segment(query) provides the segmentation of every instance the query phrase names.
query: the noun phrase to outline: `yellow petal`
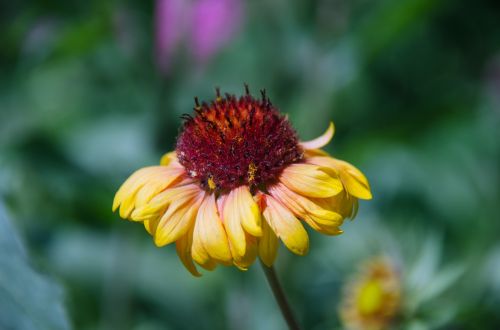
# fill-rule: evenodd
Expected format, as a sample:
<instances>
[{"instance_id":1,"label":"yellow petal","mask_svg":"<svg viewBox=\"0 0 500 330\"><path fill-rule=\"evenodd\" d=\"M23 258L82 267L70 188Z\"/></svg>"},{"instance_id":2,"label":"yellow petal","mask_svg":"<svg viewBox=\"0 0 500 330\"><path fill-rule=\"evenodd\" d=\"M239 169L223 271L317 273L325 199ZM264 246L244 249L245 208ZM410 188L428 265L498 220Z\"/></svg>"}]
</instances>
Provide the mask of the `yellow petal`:
<instances>
[{"instance_id":1,"label":"yellow petal","mask_svg":"<svg viewBox=\"0 0 500 330\"><path fill-rule=\"evenodd\" d=\"M200 192L199 186L192 184L185 185L171 188L169 188L158 194L147 203L135 209L130 216L131 219L137 221L145 221L160 218L165 212L170 204L175 200L181 200L193 197Z\"/></svg>"},{"instance_id":2,"label":"yellow petal","mask_svg":"<svg viewBox=\"0 0 500 330\"><path fill-rule=\"evenodd\" d=\"M192 254L193 260L199 265L203 268L210 271L214 270L217 266L217 264L208 254L200 244L199 242L195 243L196 241L193 242Z\"/></svg>"},{"instance_id":3,"label":"yellow petal","mask_svg":"<svg viewBox=\"0 0 500 330\"><path fill-rule=\"evenodd\" d=\"M157 226L159 222L160 218L156 218L158 219L151 220L147 220L143 222L144 226L146 230L150 235L154 236Z\"/></svg>"},{"instance_id":4,"label":"yellow petal","mask_svg":"<svg viewBox=\"0 0 500 330\"><path fill-rule=\"evenodd\" d=\"M247 186L241 186L234 189L234 193L238 206L240 221L245 231L254 236L259 237L262 235L261 224L261 214L257 204L254 200Z\"/></svg>"},{"instance_id":5,"label":"yellow petal","mask_svg":"<svg viewBox=\"0 0 500 330\"><path fill-rule=\"evenodd\" d=\"M237 199L235 190L233 190L225 197L225 201L222 207L222 217L223 223L227 233L229 241L231 245L231 249L234 259L241 259L245 254L246 248L246 244L245 233L242 226L239 208L240 206Z\"/></svg>"},{"instance_id":6,"label":"yellow petal","mask_svg":"<svg viewBox=\"0 0 500 330\"><path fill-rule=\"evenodd\" d=\"M137 190L141 188L160 167L161 166L152 166L143 168L142 168L134 172L120 187L115 195L112 208L114 212L120 205L125 198L137 192Z\"/></svg>"},{"instance_id":7,"label":"yellow petal","mask_svg":"<svg viewBox=\"0 0 500 330\"><path fill-rule=\"evenodd\" d=\"M306 163L316 165L318 166L324 171L332 176L338 177L341 174L339 173L340 169L337 162L335 162L335 159L329 156L325 156L317 155L316 156L306 157L305 159Z\"/></svg>"},{"instance_id":8,"label":"yellow petal","mask_svg":"<svg viewBox=\"0 0 500 330\"><path fill-rule=\"evenodd\" d=\"M322 199L313 199L315 203L340 214L345 218L354 218L356 215L358 207L358 199L352 196L345 191L333 197Z\"/></svg>"},{"instance_id":9,"label":"yellow petal","mask_svg":"<svg viewBox=\"0 0 500 330\"><path fill-rule=\"evenodd\" d=\"M333 122L330 122L329 126L325 132L320 136L312 140L304 142L300 142L301 147L306 150L313 149L318 149L323 147L329 143L333 137L335 130Z\"/></svg>"},{"instance_id":10,"label":"yellow petal","mask_svg":"<svg viewBox=\"0 0 500 330\"><path fill-rule=\"evenodd\" d=\"M173 161L177 161L177 159L176 152L174 151L170 152L169 152L163 155L160 160L160 165L161 165L165 166L170 164Z\"/></svg>"},{"instance_id":11,"label":"yellow petal","mask_svg":"<svg viewBox=\"0 0 500 330\"><path fill-rule=\"evenodd\" d=\"M120 205L120 216L127 219L135 208L139 191L146 186L153 185L152 189L153 193L159 189L164 189L174 182L178 177L179 171L172 172L171 168L164 166L154 166L143 168L133 173L122 185L117 192L115 196L112 208L114 212ZM142 201L148 198L152 197L150 188L147 188L139 197Z\"/></svg>"},{"instance_id":12,"label":"yellow petal","mask_svg":"<svg viewBox=\"0 0 500 330\"><path fill-rule=\"evenodd\" d=\"M202 246L211 258L224 263L232 262L232 257L226 233L222 224L222 222L218 214L217 207L214 194L207 195L199 208L195 223L194 238L195 241L199 240Z\"/></svg>"},{"instance_id":13,"label":"yellow petal","mask_svg":"<svg viewBox=\"0 0 500 330\"><path fill-rule=\"evenodd\" d=\"M340 177L342 181L349 193L349 194L358 198L367 200L372 199L372 196L369 184L367 179L362 172L352 165L344 161L337 160L341 165Z\"/></svg>"},{"instance_id":14,"label":"yellow petal","mask_svg":"<svg viewBox=\"0 0 500 330\"><path fill-rule=\"evenodd\" d=\"M176 241L176 250L179 257L181 261L188 271L193 275L200 278L201 274L197 270L193 262L191 254L193 230L191 228L186 234Z\"/></svg>"},{"instance_id":15,"label":"yellow petal","mask_svg":"<svg viewBox=\"0 0 500 330\"><path fill-rule=\"evenodd\" d=\"M308 150L304 150L304 156L306 159L310 157L321 156L330 157L330 156L326 151L319 149L306 149Z\"/></svg>"},{"instance_id":16,"label":"yellow petal","mask_svg":"<svg viewBox=\"0 0 500 330\"><path fill-rule=\"evenodd\" d=\"M319 166L308 164L291 164L284 169L280 177L280 181L284 183L289 188L299 194L304 196L324 198L334 196L344 189L343 188L341 181L329 175L321 170Z\"/></svg>"},{"instance_id":17,"label":"yellow petal","mask_svg":"<svg viewBox=\"0 0 500 330\"><path fill-rule=\"evenodd\" d=\"M367 179L361 171L349 163L332 157L326 157L316 156L314 157L306 158L306 161L311 164L319 165L325 171L330 171L338 175L349 194L361 199L371 199L372 197L369 184Z\"/></svg>"},{"instance_id":18,"label":"yellow petal","mask_svg":"<svg viewBox=\"0 0 500 330\"><path fill-rule=\"evenodd\" d=\"M275 260L277 255L278 247L278 238L274 232L269 226L266 221L262 221L262 236L259 241L259 256L262 261L266 266L271 267Z\"/></svg>"},{"instance_id":19,"label":"yellow petal","mask_svg":"<svg viewBox=\"0 0 500 330\"><path fill-rule=\"evenodd\" d=\"M326 235L330 235L330 236L342 234L344 232L336 225L323 225L306 218L306 219L303 220L313 229L318 232Z\"/></svg>"},{"instance_id":20,"label":"yellow petal","mask_svg":"<svg viewBox=\"0 0 500 330\"><path fill-rule=\"evenodd\" d=\"M130 195L126 196L121 203L119 211L119 214L121 218L125 219L129 218L129 217L133 211L135 206L135 198L137 190L133 191L131 191Z\"/></svg>"},{"instance_id":21,"label":"yellow petal","mask_svg":"<svg viewBox=\"0 0 500 330\"><path fill-rule=\"evenodd\" d=\"M160 247L166 245L175 241L185 234L191 226L192 227L200 204L203 197L204 192L194 196L196 197L175 200L169 207L166 213L162 217L157 227L154 239L156 245Z\"/></svg>"},{"instance_id":22,"label":"yellow petal","mask_svg":"<svg viewBox=\"0 0 500 330\"><path fill-rule=\"evenodd\" d=\"M116 193L114 197L112 208L113 212L119 207L125 197L130 195L132 193L136 193L137 189L139 189L140 184L141 188L145 181L144 177L150 170L151 172L151 167L147 167L138 170L133 173L120 187Z\"/></svg>"},{"instance_id":23,"label":"yellow petal","mask_svg":"<svg viewBox=\"0 0 500 330\"><path fill-rule=\"evenodd\" d=\"M283 184L279 183L269 187L269 193L298 217L305 220L307 218L324 225L341 225L343 221L343 217L341 214L319 202L321 199L310 198L302 196L292 191Z\"/></svg>"},{"instance_id":24,"label":"yellow petal","mask_svg":"<svg viewBox=\"0 0 500 330\"><path fill-rule=\"evenodd\" d=\"M359 203L357 199L354 199L353 204L353 206L349 215L347 216L351 219L354 219L357 215L359 207Z\"/></svg>"},{"instance_id":25,"label":"yellow petal","mask_svg":"<svg viewBox=\"0 0 500 330\"><path fill-rule=\"evenodd\" d=\"M158 178L150 181L141 188L138 192L136 197L135 206L136 208L141 206L145 204L151 200L154 196L168 187L171 186L185 173L183 169L175 168L167 168L163 172L161 176L162 177L158 176Z\"/></svg>"},{"instance_id":26,"label":"yellow petal","mask_svg":"<svg viewBox=\"0 0 500 330\"><path fill-rule=\"evenodd\" d=\"M151 176L155 171L157 167L147 167L139 170L135 172L124 182L115 195L113 203L112 210L115 211L120 205L120 215L123 219L128 218L129 214L132 212L135 205L135 198L137 191L141 188L147 183Z\"/></svg>"},{"instance_id":27,"label":"yellow petal","mask_svg":"<svg viewBox=\"0 0 500 330\"><path fill-rule=\"evenodd\" d=\"M299 255L304 255L308 252L309 244L308 234L298 219L294 215L271 196L266 196L266 207L263 214L265 219L276 234L283 242L288 249Z\"/></svg>"},{"instance_id":28,"label":"yellow petal","mask_svg":"<svg viewBox=\"0 0 500 330\"><path fill-rule=\"evenodd\" d=\"M191 253L193 260L206 270L212 270L216 268L217 264L210 256L208 252L203 245L200 236L196 234L196 228L193 234L193 242L191 250Z\"/></svg>"},{"instance_id":29,"label":"yellow petal","mask_svg":"<svg viewBox=\"0 0 500 330\"><path fill-rule=\"evenodd\" d=\"M245 233L245 247L246 245L245 253L243 256L233 259L233 264L241 270L246 271L252 265L256 258L258 254L258 245L257 238ZM233 251L232 246L230 246L232 251ZM234 257L234 252L233 255Z\"/></svg>"}]
</instances>

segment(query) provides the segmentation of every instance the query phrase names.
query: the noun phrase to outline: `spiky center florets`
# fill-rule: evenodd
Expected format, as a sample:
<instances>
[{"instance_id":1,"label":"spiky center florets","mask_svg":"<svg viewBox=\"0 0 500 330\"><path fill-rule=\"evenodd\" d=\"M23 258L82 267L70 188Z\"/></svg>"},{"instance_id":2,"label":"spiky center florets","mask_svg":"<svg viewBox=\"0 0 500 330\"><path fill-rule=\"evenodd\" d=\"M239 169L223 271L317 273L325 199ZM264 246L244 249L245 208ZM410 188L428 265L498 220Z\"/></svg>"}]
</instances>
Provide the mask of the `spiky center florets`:
<instances>
[{"instance_id":1,"label":"spiky center florets","mask_svg":"<svg viewBox=\"0 0 500 330\"><path fill-rule=\"evenodd\" d=\"M278 112L262 91L262 99L256 99L249 94L247 89L247 94L237 99L233 94L221 97L217 91L217 99L209 104L204 103L195 107L196 117L187 116L181 133L178 138L176 149L179 161L186 169L188 175L199 180L206 189L231 189L241 185L248 185L252 187L259 187L274 180L288 164L302 160L303 152L299 145L296 133L286 118Z\"/></svg>"}]
</instances>

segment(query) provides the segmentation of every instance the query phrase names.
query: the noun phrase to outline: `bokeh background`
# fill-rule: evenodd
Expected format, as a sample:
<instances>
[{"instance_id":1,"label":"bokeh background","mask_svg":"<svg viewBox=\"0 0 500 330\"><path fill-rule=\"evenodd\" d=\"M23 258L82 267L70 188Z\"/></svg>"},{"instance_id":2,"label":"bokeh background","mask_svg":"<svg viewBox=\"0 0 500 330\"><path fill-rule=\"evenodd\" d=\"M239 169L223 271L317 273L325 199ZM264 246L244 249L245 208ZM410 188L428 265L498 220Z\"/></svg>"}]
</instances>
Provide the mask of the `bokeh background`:
<instances>
[{"instance_id":1,"label":"bokeh background","mask_svg":"<svg viewBox=\"0 0 500 330\"><path fill-rule=\"evenodd\" d=\"M173 148L182 114L192 112L194 95L206 100L213 98L215 85L225 92L240 94L246 81L254 93L265 87L274 104L287 114L304 141L322 133L331 119L336 123L336 134L327 151L358 166L370 179L374 200L361 203L356 221L344 223L344 235L329 238L312 232L310 254L299 258L281 248L275 268L305 329L342 329L337 312L345 285L365 260L382 255L394 260L400 272L403 289L401 314L393 327L400 329L500 329L500 284L500 2L493 0L464 1L446 0L327 0L293 1L240 0L74 1L41 0L37 1L1 1L0 10L0 329L286 329L258 263L246 272L224 266L195 279L180 265L172 245L158 250L141 226L122 220L110 211L113 196L120 184L134 169L157 163L163 153Z\"/></svg>"}]
</instances>

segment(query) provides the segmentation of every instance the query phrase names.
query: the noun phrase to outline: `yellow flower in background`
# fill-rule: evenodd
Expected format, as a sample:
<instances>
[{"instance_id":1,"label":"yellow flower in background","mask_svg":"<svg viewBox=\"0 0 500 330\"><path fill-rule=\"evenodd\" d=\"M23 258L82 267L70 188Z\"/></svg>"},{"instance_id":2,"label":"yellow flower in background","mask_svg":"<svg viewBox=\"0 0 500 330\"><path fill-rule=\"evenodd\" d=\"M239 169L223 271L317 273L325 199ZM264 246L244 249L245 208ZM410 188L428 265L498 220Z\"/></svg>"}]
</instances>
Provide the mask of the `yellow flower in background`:
<instances>
[{"instance_id":1,"label":"yellow flower in background","mask_svg":"<svg viewBox=\"0 0 500 330\"><path fill-rule=\"evenodd\" d=\"M387 329L396 317L400 309L401 303L401 280L398 272L393 263L387 258L379 257L368 261L362 265L361 271L349 282L345 288L343 298L339 312L343 324L347 329L366 330L378 330Z\"/></svg>"},{"instance_id":2,"label":"yellow flower in background","mask_svg":"<svg viewBox=\"0 0 500 330\"><path fill-rule=\"evenodd\" d=\"M233 265L245 271L259 255L264 264L271 266L276 258L279 239L293 253L304 256L309 250L309 239L303 221L315 230L328 235L338 235L344 218L353 218L358 210L358 199L371 199L371 194L368 182L364 175L349 163L336 159L319 149L330 141L334 133L333 122L322 136L307 142L300 142L287 117L280 114L263 92L261 98L253 98L246 87L246 94L238 99L232 95L221 96L217 90L217 99L210 103L196 104L194 116L185 115L183 127L176 144L176 150L163 156L159 166L145 167L132 174L119 189L114 199L113 210L119 209L122 218L143 223L147 231L152 235L157 246L162 246L175 242L178 255L185 266L194 276L201 276L193 262L210 271L219 264Z\"/></svg>"}]
</instances>

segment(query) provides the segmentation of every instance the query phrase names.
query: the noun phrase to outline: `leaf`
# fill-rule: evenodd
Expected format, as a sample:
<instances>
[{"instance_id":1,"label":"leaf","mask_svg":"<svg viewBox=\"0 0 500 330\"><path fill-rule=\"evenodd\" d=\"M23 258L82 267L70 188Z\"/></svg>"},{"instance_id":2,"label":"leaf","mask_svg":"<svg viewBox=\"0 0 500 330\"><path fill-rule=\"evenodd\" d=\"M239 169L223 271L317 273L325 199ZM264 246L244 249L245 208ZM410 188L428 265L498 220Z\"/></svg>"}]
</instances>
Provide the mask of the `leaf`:
<instances>
[{"instance_id":1,"label":"leaf","mask_svg":"<svg viewBox=\"0 0 500 330\"><path fill-rule=\"evenodd\" d=\"M29 263L28 257L17 233L8 219L3 205L0 200L0 329L21 329L25 330L38 329L69 329L70 327L66 312L62 302L63 292L57 284L34 270Z\"/></svg>"}]
</instances>

